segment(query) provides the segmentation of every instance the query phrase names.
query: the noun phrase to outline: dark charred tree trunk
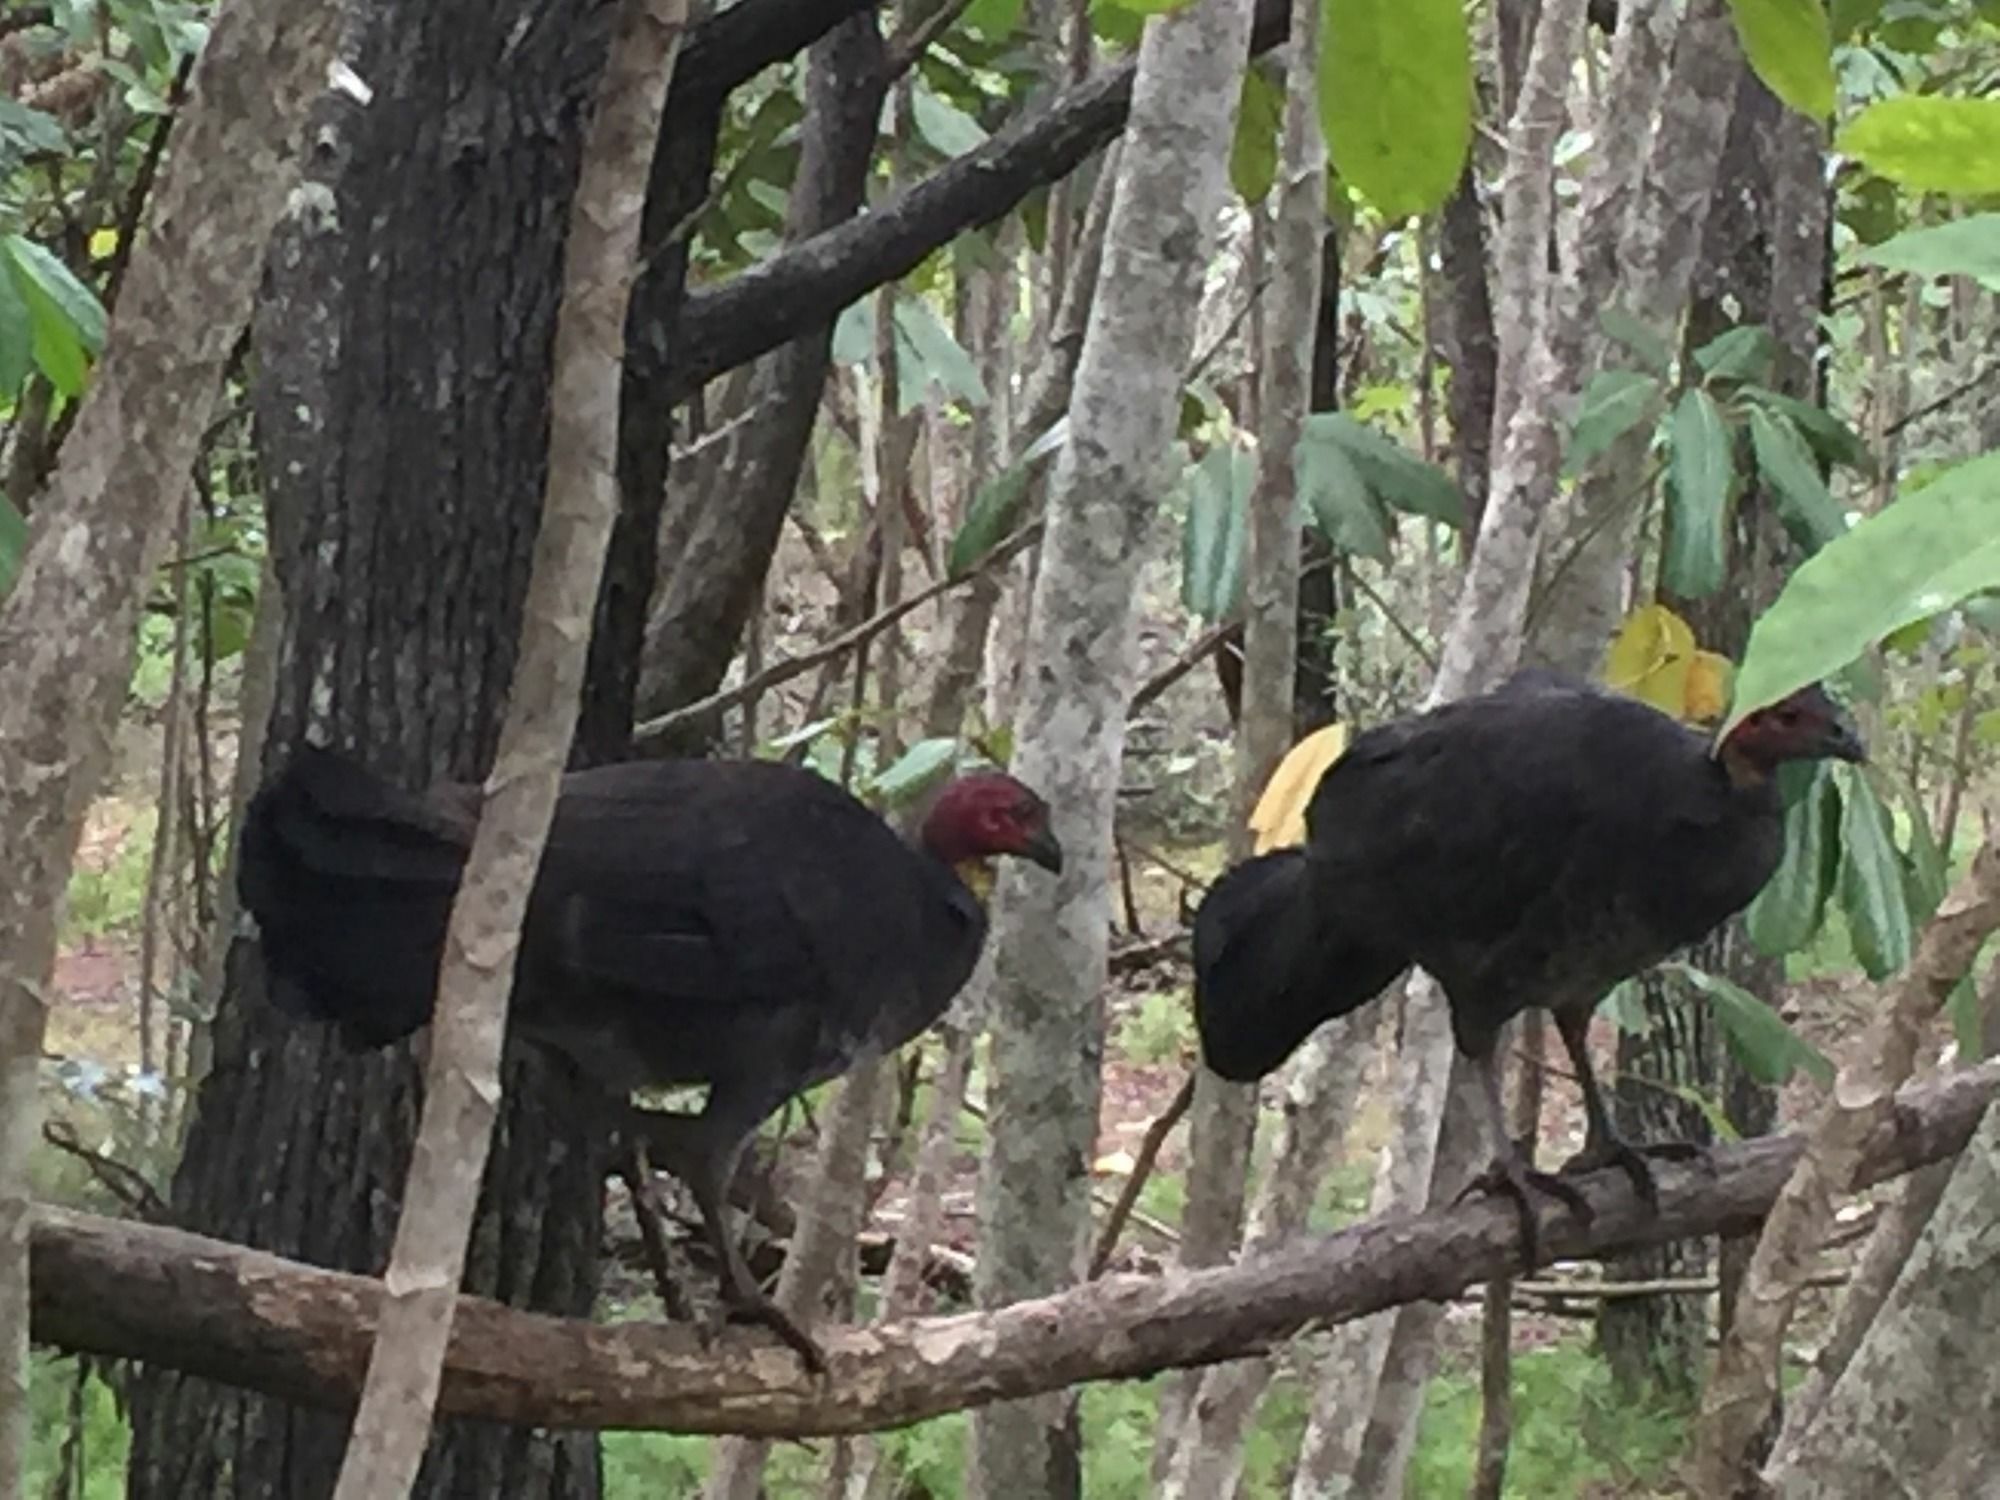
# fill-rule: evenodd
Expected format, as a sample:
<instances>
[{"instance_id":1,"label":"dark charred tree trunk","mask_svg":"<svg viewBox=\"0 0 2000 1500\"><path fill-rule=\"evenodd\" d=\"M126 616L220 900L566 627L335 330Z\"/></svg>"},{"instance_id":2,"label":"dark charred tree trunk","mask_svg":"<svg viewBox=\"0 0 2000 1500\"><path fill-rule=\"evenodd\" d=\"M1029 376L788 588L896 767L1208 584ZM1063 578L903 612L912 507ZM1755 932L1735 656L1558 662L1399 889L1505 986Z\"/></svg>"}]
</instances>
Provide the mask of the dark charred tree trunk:
<instances>
[{"instance_id":1,"label":"dark charred tree trunk","mask_svg":"<svg viewBox=\"0 0 2000 1500\"><path fill-rule=\"evenodd\" d=\"M256 414L275 565L285 604L280 676L265 755L272 766L307 736L350 748L409 785L485 772L507 692L544 480L550 348L585 106L604 52L607 10L596 2L448 4L392 7L371 17L356 69L375 92L369 108L329 103L315 169L326 196L280 235L256 324ZM385 1264L420 1099L414 1048L351 1056L325 1030L280 1019L265 1002L254 943L236 940L215 1029L215 1064L201 1086L172 1200L183 1226L331 1267L374 1274ZM469 1289L554 1313L589 1315L596 1291L601 1212L602 1145L582 1130L566 1084L537 1057L513 1060L465 1278ZM346 1420L192 1379L152 1373L135 1386L133 1497L310 1497L330 1491L345 1440ZM590 1497L600 1488L591 1435L446 1422L433 1442L417 1492L426 1496ZM598 759L623 748L630 694L600 673L579 754ZM624 609L603 654L631 653L635 628Z\"/></svg>"},{"instance_id":2,"label":"dark charred tree trunk","mask_svg":"<svg viewBox=\"0 0 2000 1500\"><path fill-rule=\"evenodd\" d=\"M1772 149L1787 132L1813 128L1794 121L1745 65L1741 75L1715 199L1693 288L1685 346L1691 352L1737 323L1769 325L1781 342L1781 381L1803 398L1811 398L1817 322L1796 310L1802 294L1816 305L1825 271L1796 242L1799 201L1815 201L1823 221L1826 200L1817 150ZM1707 1119L1644 1079L1685 1085L1719 1100L1733 1128L1746 1137L1769 1133L1777 1123L1776 1093L1745 1073L1721 1045L1700 997L1655 973L1643 979L1649 1034L1621 1036L1612 1109L1619 1126L1638 1139L1708 1139ZM1598 1333L1617 1380L1627 1390L1651 1388L1688 1396L1699 1388L1709 1322L1705 1297L1609 1299L1598 1316ZM1787 543L1762 495L1746 491L1733 514L1729 578L1709 598L1664 600L1684 615L1704 648L1740 656L1754 617L1777 591ZM1690 962L1770 999L1782 979L1782 964L1755 951L1735 919L1688 955ZM1702 1241L1685 1241L1608 1263L1610 1274L1642 1278L1700 1276L1709 1270L1709 1247ZM1724 1328L1753 1238L1723 1241L1719 1253ZM1808 232L1806 249L1824 255L1824 229Z\"/></svg>"}]
</instances>

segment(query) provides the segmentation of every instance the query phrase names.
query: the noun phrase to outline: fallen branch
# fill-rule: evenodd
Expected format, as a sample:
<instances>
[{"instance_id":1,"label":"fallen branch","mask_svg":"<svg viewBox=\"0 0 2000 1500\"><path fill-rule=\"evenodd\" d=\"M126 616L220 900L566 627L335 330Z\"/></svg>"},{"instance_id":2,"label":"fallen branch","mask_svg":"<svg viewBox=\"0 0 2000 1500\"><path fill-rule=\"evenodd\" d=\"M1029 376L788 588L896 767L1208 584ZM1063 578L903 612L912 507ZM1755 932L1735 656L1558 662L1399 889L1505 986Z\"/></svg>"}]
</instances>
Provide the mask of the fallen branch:
<instances>
[{"instance_id":1,"label":"fallen branch","mask_svg":"<svg viewBox=\"0 0 2000 1500\"><path fill-rule=\"evenodd\" d=\"M1333 1235L1311 1237L1247 1264L1151 1278L1125 1275L985 1313L823 1331L831 1372L821 1381L806 1376L789 1350L762 1335L733 1334L705 1349L695 1329L658 1324L597 1325L521 1312L475 1297L459 1299L439 1410L482 1419L547 1426L790 1435L851 1433L892 1427L983 1403L1265 1352L1308 1326L1339 1323L1409 1302L1446 1299L1519 1265L1519 1225L1512 1205L1478 1201L1450 1210L1386 1217ZM75 1351L129 1358L337 1409L353 1402L382 1296L379 1283L180 1232L42 1207L33 1226L33 1306L37 1339ZM1590 1225L1543 1204L1541 1241L1551 1259L1596 1256L1694 1235L1746 1232L1767 1212L1804 1148L1798 1135L1716 1148L1711 1167L1659 1167L1660 1213L1649 1214L1617 1171L1578 1180L1596 1213ZM2000 1083L2000 1063L1991 1063L1905 1094L1864 1150L1864 1180L1881 1180L1961 1150Z\"/></svg>"}]
</instances>

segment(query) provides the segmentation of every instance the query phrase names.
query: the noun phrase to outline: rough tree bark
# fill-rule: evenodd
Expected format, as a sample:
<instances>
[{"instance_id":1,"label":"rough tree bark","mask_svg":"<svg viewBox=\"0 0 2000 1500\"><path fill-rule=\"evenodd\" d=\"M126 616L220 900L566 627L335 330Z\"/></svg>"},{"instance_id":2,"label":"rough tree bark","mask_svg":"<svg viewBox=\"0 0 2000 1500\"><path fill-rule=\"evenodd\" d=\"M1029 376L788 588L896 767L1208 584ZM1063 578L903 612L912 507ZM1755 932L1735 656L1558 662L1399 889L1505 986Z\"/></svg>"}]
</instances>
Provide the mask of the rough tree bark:
<instances>
[{"instance_id":1,"label":"rough tree bark","mask_svg":"<svg viewBox=\"0 0 2000 1500\"><path fill-rule=\"evenodd\" d=\"M468 1295L457 1313L440 1409L496 1422L798 1437L877 1430L976 1405L1090 1381L1142 1377L1170 1367L1260 1355L1314 1322L1340 1322L1416 1299L1444 1300L1520 1264L1519 1219L1510 1204L1485 1202L1372 1222L1279 1247L1250 1264L1156 1277L1121 1275L998 1310L828 1333L829 1377L809 1376L790 1352L766 1342L709 1344L687 1325L550 1319ZM166 1362L318 1404L347 1405L357 1391L382 1290L377 1280L317 1269L177 1230L40 1207L34 1233L35 1337L77 1351ZM1579 1180L1595 1212L1588 1224L1551 1207L1539 1215L1544 1260L1586 1258L1668 1237L1741 1229L1765 1214L1804 1148L1798 1135L1717 1148L1714 1169L1663 1168L1660 1212L1650 1211L1616 1170ZM1870 1134L1862 1179L1873 1182L1963 1150L2000 1085L2000 1063L1898 1094L1894 1119Z\"/></svg>"},{"instance_id":2,"label":"rough tree bark","mask_svg":"<svg viewBox=\"0 0 2000 1500\"><path fill-rule=\"evenodd\" d=\"M189 477L226 357L248 317L259 259L297 174L296 143L334 52L341 17L335 7L239 2L222 7L170 139L172 153L133 258L103 358L48 492L34 505L29 547L0 613L0 829L10 854L0 889L0 1139L0 1493L22 1493L28 1436L28 1156L39 1126L38 1088L47 994L65 890L85 812L108 760L111 734L129 676L138 610Z\"/></svg>"},{"instance_id":3,"label":"rough tree bark","mask_svg":"<svg viewBox=\"0 0 2000 1500\"><path fill-rule=\"evenodd\" d=\"M1957 1165L1942 1163L1922 1170L1950 1175L1930 1224L1852 1360L1785 1461L1764 1475L1781 1500L1872 1500L1885 1495L1987 1496L2000 1488L2000 1402L1994 1401L1995 1336L2000 1330L2000 1114L1990 1110Z\"/></svg>"},{"instance_id":4,"label":"rough tree bark","mask_svg":"<svg viewBox=\"0 0 2000 1500\"><path fill-rule=\"evenodd\" d=\"M1089 1220L1089 1166L1095 1134L1103 1030L1100 991L1106 973L1111 825L1134 669L1135 578L1153 528L1183 372L1191 355L1196 307L1225 187L1225 165L1252 11L1248 0L1201 0L1146 23L1106 240L1102 280L1082 351L1069 413L1071 438L1056 461L1016 726L1015 770L1047 797L1073 857L1058 882L1002 879L996 909L997 973L989 1108L1010 1127L991 1136L982 1172L979 1295L986 1307L1043 1291L1077 1276ZM1074 1402L1059 1398L984 1412L974 1426L976 1481L988 1500L1074 1495L1081 1487Z\"/></svg>"},{"instance_id":5,"label":"rough tree bark","mask_svg":"<svg viewBox=\"0 0 2000 1500\"><path fill-rule=\"evenodd\" d=\"M1910 1077L1923 1028L1970 969L1986 939L2000 926L2000 833L1988 837L1970 867L1929 922L1910 965L1890 990L1889 1002L1840 1076L1809 1134L1808 1146L1759 1238L1739 1300L1737 1319L1725 1338L1702 1404L1695 1459L1696 1487L1704 1495L1729 1496L1755 1486L1753 1446L1777 1397L1780 1348L1815 1248L1831 1225L1837 1198L1856 1190L1862 1143L1881 1122L1895 1119L1897 1088Z\"/></svg>"},{"instance_id":6,"label":"rough tree bark","mask_svg":"<svg viewBox=\"0 0 2000 1500\"><path fill-rule=\"evenodd\" d=\"M523 624L492 772L447 930L424 1084L424 1100L367 1375L335 1492L338 1500L408 1493L428 1437L480 1182L501 1097L503 1040L522 927L578 718L593 616L619 505L616 470L618 405L627 306L637 263L646 176L686 18L688 0L622 0L584 140L584 155L564 249L563 288L554 337L547 490L523 606Z\"/></svg>"},{"instance_id":7,"label":"rough tree bark","mask_svg":"<svg viewBox=\"0 0 2000 1500\"><path fill-rule=\"evenodd\" d=\"M265 762L273 766L308 736L352 749L404 784L476 779L488 765L509 680L546 469L549 360L560 278L560 233L575 192L583 112L605 56L607 12L584 0L568 7L449 4L371 14L353 64L374 92L366 109L342 101L320 121L315 176L274 253L253 336L260 373L253 394L274 564L284 586L285 628ZM236 1241L363 1273L378 1273L389 1250L419 1092L410 1049L351 1057L323 1030L280 1019L264 1001L254 946L236 941L215 1028L215 1062L198 1095L173 1196L177 1222ZM528 1055L510 1061L504 1107L469 1253L466 1285L509 1300L580 1317L594 1301L601 1206L601 1147L555 1068ZM339 1465L345 1422L160 1372L134 1384L133 1496L325 1496ZM453 1423L439 1427L417 1493L587 1497L597 1492L595 1443L571 1435ZM594 676L577 753L588 762L622 752L630 699ZM634 651L632 627L609 612L599 635Z\"/></svg>"}]
</instances>

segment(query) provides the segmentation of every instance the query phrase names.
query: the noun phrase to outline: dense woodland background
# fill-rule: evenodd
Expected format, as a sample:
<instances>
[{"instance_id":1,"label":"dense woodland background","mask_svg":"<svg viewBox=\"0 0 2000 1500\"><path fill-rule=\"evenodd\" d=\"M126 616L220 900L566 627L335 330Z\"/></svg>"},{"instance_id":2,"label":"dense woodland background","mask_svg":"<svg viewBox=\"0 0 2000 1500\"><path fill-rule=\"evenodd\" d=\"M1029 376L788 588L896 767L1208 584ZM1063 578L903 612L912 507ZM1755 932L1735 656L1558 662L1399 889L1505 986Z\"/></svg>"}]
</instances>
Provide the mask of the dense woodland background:
<instances>
[{"instance_id":1,"label":"dense woodland background","mask_svg":"<svg viewBox=\"0 0 2000 1500\"><path fill-rule=\"evenodd\" d=\"M1597 1024L1627 1128L1725 1141L1820 1123L1836 1068L1882 1071L1900 1037L1922 1075L1975 1065L2000 1017L1991 845L2000 747L2000 364L2000 215L2000 6L1928 0L1324 0L744 0L695 10L674 66L646 196L616 412L617 505L571 764L667 753L793 757L896 813L949 765L1005 761L1049 795L1074 863L1059 892L1003 879L987 964L944 1026L881 1069L803 1098L768 1131L739 1189L761 1273L805 1242L832 1248L780 1284L824 1326L1000 1306L1111 1271L1158 1279L1450 1196L1477 1153L1455 1121L1442 1008L1420 982L1328 1030L1262 1090L1195 1085L1185 917L1209 879L1253 844L1246 818L1283 750L1325 725L1360 727L1495 682L1516 659L1604 677L1695 723L1722 718L1734 660L1745 691L1837 671L1874 758L1794 787L1787 864L1742 922L1614 995ZM335 85L322 86L335 21L294 0L231 0L289 44L229 51L217 117L262 81L301 150L210 158L174 128L217 13L182 0L10 3L0 17L1 700L35 714L61 650L122 650L108 757L73 739L92 796L59 912L29 1185L37 1201L177 1226L337 1270L378 1275L390 1250L422 1094L417 1048L358 1056L268 1007L230 882L232 816L263 771L308 737L350 747L410 786L485 773L503 720L549 469L550 361L586 125L619 8L596 0L343 7ZM1735 1321L1755 1233L1691 1236L1306 1331L1234 1362L959 1411L874 1436L788 1442L440 1420L416 1492L468 1496L1719 1495L1757 1465L1784 1495L1998 1487L1999 1131L1984 1125L1967 1151L1832 1204L1790 1260L1746 1273L1797 1314L1711 1358ZM37 1347L23 1494L168 1496L329 1494L348 1432L344 1416L158 1366ZM517 1306L605 1322L660 1317L629 1206L554 1068L512 1053L464 1285ZM120 406L136 619L54 579L75 561L75 476L111 472L87 413L102 388L176 390L193 464L152 464L139 403ZM1581 1129L1559 1049L1531 1016L1514 1045L1518 1118L1554 1160ZM126 289L154 221L190 257L213 248L188 226L240 188L278 223L212 221L241 274ZM175 299L206 332L181 363L115 359ZM1730 1424L1762 1339L1784 1357L1782 1412ZM14 956L0 998L39 1009L40 981ZM1985 926L1943 959L1939 909ZM6 838L53 828L0 798Z\"/></svg>"}]
</instances>

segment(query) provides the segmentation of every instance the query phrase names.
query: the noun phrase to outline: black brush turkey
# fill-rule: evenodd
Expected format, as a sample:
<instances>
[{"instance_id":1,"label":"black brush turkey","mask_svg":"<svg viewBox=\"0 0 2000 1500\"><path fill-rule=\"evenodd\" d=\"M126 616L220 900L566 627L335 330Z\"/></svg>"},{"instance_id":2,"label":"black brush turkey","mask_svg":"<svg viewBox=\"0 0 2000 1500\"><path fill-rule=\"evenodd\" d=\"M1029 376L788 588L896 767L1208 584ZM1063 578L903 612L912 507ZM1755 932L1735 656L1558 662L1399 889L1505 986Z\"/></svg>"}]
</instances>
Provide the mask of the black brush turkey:
<instances>
[{"instance_id":1,"label":"black brush turkey","mask_svg":"<svg viewBox=\"0 0 2000 1500\"><path fill-rule=\"evenodd\" d=\"M1355 1010L1416 964L1434 975L1447 996L1457 1048L1480 1069L1498 1159L1480 1184L1510 1193L1520 1205L1529 1257L1535 1256L1530 1184L1585 1210L1571 1185L1533 1169L1530 1157L1507 1137L1493 1052L1503 1025L1530 1005L1550 1009L1582 1087L1588 1140L1565 1172L1619 1164L1650 1202L1655 1192L1645 1157L1612 1128L1585 1046L1591 1013L1610 987L1702 937L1751 901L1775 871L1783 851L1783 818L1773 772L1789 760L1864 757L1854 728L1816 685L1745 718L1720 746L1641 702L1539 670L1521 674L1498 690L1366 731L1323 775L1308 806L1306 846L1267 853L1233 868L1209 893L1195 917L1196 1012L1205 1063L1223 1078L1248 1082L1277 1069L1320 1023Z\"/></svg>"},{"instance_id":2,"label":"black brush turkey","mask_svg":"<svg viewBox=\"0 0 2000 1500\"><path fill-rule=\"evenodd\" d=\"M843 1073L866 1051L888 1052L917 1036L942 1014L976 965L987 923L974 889L990 856L1017 855L1059 872L1062 858L1042 799L1004 773L965 775L939 793L912 846L848 792L809 771L771 762L652 761L608 766L566 775L525 919L509 1013L509 1034L556 1051L602 1092L616 1127L634 1132L693 1193L722 1266L726 1299L780 1333L813 1365L818 1351L758 1289L726 1224L724 1195L742 1150L761 1123L796 1093ZM245 907L256 917L272 998L281 1008L337 1024L352 1046L382 1046L415 1032L432 1016L446 924L479 814L480 790L456 785L413 795L335 753L306 746L253 799L242 830L239 883ZM633 1089L705 1083L710 1091L698 1115L631 1110Z\"/></svg>"}]
</instances>

